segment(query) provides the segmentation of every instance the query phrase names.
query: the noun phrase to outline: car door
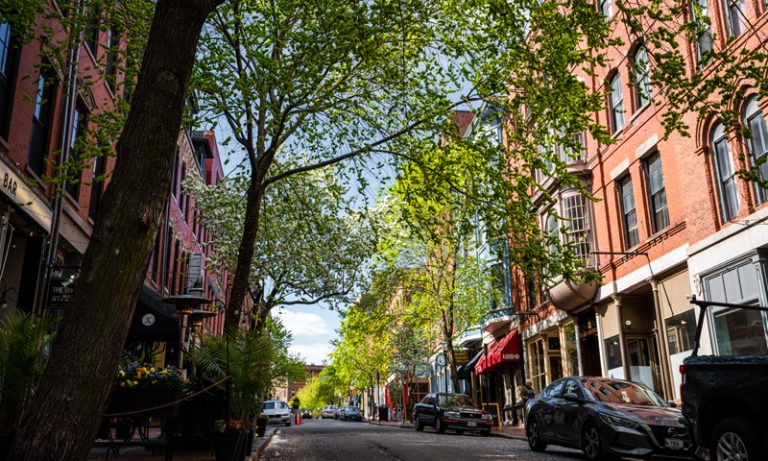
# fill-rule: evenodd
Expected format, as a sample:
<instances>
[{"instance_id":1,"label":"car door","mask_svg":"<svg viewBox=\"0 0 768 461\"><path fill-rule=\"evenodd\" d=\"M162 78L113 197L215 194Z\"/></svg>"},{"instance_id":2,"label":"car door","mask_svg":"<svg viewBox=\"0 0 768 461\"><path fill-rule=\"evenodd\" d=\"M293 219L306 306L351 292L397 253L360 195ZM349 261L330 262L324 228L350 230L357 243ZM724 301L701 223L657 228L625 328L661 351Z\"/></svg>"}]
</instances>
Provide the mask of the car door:
<instances>
[{"instance_id":1,"label":"car door","mask_svg":"<svg viewBox=\"0 0 768 461\"><path fill-rule=\"evenodd\" d=\"M420 408L420 420L422 424L433 424L434 418L436 414L436 394L428 394L422 401Z\"/></svg>"},{"instance_id":2,"label":"car door","mask_svg":"<svg viewBox=\"0 0 768 461\"><path fill-rule=\"evenodd\" d=\"M555 413L557 401L562 391L563 385L563 380L558 380L546 388L537 398L536 407L537 405L538 420L540 427L540 432L543 438L555 441L558 441L555 424Z\"/></svg>"},{"instance_id":3,"label":"car door","mask_svg":"<svg viewBox=\"0 0 768 461\"><path fill-rule=\"evenodd\" d=\"M584 399L584 395L580 385L575 379L567 379L564 384L562 393L556 404L557 408L556 425L556 431L558 435L558 439L566 444L575 446L580 442L579 427L579 419L580 415L583 411L582 407ZM565 398L565 394L574 394L579 401L574 401Z\"/></svg>"}]
</instances>

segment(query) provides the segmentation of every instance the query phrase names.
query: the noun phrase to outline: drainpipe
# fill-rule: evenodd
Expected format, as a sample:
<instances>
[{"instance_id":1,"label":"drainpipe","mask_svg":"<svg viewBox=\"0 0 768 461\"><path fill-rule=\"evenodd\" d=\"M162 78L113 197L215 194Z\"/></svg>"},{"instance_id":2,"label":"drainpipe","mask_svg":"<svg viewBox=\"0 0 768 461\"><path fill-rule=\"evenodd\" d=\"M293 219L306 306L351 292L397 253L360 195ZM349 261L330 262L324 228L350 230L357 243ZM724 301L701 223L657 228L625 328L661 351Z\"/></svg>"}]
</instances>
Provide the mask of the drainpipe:
<instances>
[{"instance_id":1,"label":"drainpipe","mask_svg":"<svg viewBox=\"0 0 768 461\"><path fill-rule=\"evenodd\" d=\"M75 21L70 39L69 48L68 67L64 90L65 99L64 116L65 117L61 135L61 151L57 168L65 164L68 160L70 155L72 126L73 122L73 108L76 104L77 86L77 77L82 31L78 21ZM54 191L52 219L48 242L45 251L42 270L39 272L35 297L33 304L33 312L40 315L46 306L47 295L53 267L53 263L58 247L61 216L63 209L63 196L67 183L65 178L58 189ZM84 0L78 0L74 13L75 17L84 13Z\"/></svg>"}]
</instances>

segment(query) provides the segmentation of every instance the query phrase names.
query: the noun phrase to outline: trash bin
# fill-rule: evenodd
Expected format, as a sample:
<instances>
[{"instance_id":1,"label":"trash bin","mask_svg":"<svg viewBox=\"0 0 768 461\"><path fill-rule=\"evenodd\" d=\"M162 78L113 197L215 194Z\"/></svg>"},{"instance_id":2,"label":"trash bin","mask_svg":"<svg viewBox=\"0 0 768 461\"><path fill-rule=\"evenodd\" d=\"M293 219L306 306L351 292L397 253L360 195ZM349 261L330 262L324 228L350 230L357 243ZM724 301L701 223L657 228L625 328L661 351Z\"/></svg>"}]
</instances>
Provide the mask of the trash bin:
<instances>
[{"instance_id":1,"label":"trash bin","mask_svg":"<svg viewBox=\"0 0 768 461\"><path fill-rule=\"evenodd\" d=\"M389 408L386 406L380 406L378 407L379 413L379 420L382 421L389 421Z\"/></svg>"}]
</instances>

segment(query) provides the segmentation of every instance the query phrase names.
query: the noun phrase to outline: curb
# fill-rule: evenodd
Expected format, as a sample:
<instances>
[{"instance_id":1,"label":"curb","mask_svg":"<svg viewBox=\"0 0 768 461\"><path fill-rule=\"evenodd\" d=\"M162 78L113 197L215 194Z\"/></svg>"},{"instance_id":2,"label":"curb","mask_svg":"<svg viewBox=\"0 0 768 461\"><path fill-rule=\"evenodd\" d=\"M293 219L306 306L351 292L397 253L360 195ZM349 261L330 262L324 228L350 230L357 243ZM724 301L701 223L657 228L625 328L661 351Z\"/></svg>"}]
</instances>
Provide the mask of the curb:
<instances>
[{"instance_id":1,"label":"curb","mask_svg":"<svg viewBox=\"0 0 768 461\"><path fill-rule=\"evenodd\" d=\"M270 442L272 438L278 431L276 428L260 445L257 449L255 453L245 457L245 461L257 461L262 458L263 454Z\"/></svg>"},{"instance_id":2,"label":"curb","mask_svg":"<svg viewBox=\"0 0 768 461\"><path fill-rule=\"evenodd\" d=\"M492 431L490 435L492 437L496 437L523 441L527 440L525 437L521 436L514 435L501 432L494 432Z\"/></svg>"}]
</instances>

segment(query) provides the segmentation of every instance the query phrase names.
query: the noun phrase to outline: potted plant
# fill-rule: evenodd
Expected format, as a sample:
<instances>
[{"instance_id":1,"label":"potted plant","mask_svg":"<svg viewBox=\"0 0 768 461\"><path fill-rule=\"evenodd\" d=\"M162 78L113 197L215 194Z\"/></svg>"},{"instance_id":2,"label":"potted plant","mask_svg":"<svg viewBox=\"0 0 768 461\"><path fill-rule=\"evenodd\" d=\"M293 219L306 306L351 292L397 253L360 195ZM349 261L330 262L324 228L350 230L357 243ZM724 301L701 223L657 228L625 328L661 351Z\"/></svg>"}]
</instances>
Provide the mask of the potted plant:
<instances>
[{"instance_id":1,"label":"potted plant","mask_svg":"<svg viewBox=\"0 0 768 461\"><path fill-rule=\"evenodd\" d=\"M114 386L106 414L115 414L145 410L158 414L174 415L178 410L178 405L169 406L168 404L181 399L184 393L190 387L190 382L186 377L184 370L172 366L164 367L157 367L147 364L141 364L135 360L121 364L116 372Z\"/></svg>"},{"instance_id":2,"label":"potted plant","mask_svg":"<svg viewBox=\"0 0 768 461\"><path fill-rule=\"evenodd\" d=\"M227 423L224 419L214 420L214 453L217 461L232 461L244 459L245 454L243 442L247 435L240 429L238 424Z\"/></svg>"},{"instance_id":3,"label":"potted plant","mask_svg":"<svg viewBox=\"0 0 768 461\"><path fill-rule=\"evenodd\" d=\"M46 352L53 334L48 333L53 330L56 319L50 315L36 316L15 310L0 321L0 460L6 459L14 431L24 410L30 401L44 371L47 360Z\"/></svg>"}]
</instances>

